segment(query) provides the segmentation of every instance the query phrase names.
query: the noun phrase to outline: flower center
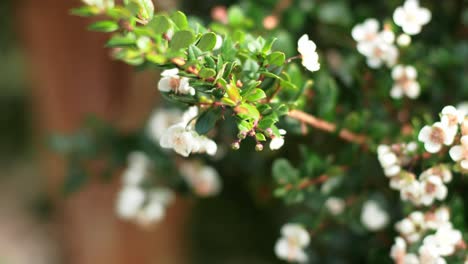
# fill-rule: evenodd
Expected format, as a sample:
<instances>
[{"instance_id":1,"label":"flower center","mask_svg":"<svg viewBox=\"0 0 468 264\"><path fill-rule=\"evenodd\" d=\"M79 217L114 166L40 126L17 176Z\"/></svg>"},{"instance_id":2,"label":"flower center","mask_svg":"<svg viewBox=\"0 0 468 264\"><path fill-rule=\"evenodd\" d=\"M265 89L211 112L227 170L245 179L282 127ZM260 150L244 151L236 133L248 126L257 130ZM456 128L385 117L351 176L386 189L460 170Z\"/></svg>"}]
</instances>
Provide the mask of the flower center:
<instances>
[{"instance_id":1,"label":"flower center","mask_svg":"<svg viewBox=\"0 0 468 264\"><path fill-rule=\"evenodd\" d=\"M174 77L170 79L169 86L170 86L172 90L177 91L179 86L180 86L180 79L178 78L174 78Z\"/></svg>"},{"instance_id":2,"label":"flower center","mask_svg":"<svg viewBox=\"0 0 468 264\"><path fill-rule=\"evenodd\" d=\"M442 128L438 127L433 127L432 131L430 135L430 139L432 142L439 143L443 143L445 136L444 130Z\"/></svg>"}]
</instances>

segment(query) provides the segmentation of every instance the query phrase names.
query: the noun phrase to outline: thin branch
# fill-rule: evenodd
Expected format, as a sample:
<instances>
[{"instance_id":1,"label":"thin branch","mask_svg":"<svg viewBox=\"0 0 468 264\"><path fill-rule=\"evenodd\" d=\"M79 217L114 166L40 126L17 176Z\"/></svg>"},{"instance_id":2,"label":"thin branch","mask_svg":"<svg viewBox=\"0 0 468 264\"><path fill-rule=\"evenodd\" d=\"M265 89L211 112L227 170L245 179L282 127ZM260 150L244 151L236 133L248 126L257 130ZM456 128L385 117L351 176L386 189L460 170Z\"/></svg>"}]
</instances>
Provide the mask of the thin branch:
<instances>
[{"instance_id":1,"label":"thin branch","mask_svg":"<svg viewBox=\"0 0 468 264\"><path fill-rule=\"evenodd\" d=\"M302 190L314 185L322 183L328 180L329 176L325 174L322 175L316 178L309 178L305 179L302 181L296 186L295 186L291 184L287 184L285 187L285 189L289 191L290 190L295 189Z\"/></svg>"},{"instance_id":2,"label":"thin branch","mask_svg":"<svg viewBox=\"0 0 468 264\"><path fill-rule=\"evenodd\" d=\"M288 113L289 117L300 121L320 130L325 131L331 133L335 133L337 130L337 126L334 124L324 120L320 119L302 111L298 110L292 110ZM355 143L361 145L365 145L367 138L365 135L355 133L346 129L342 129L338 134L340 138L349 142Z\"/></svg>"}]
</instances>

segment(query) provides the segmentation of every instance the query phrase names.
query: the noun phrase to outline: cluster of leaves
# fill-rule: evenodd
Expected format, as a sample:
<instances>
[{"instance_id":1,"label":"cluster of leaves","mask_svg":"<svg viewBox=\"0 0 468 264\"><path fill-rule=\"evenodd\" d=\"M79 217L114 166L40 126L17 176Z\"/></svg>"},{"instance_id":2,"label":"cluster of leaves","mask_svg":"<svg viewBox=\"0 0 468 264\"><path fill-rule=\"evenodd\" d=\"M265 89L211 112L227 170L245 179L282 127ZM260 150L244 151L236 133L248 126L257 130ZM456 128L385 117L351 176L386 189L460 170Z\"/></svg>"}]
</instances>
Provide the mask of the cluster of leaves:
<instances>
[{"instance_id":1,"label":"cluster of leaves","mask_svg":"<svg viewBox=\"0 0 468 264\"><path fill-rule=\"evenodd\" d=\"M153 14L154 9L150 1L126 1L123 6L117 6L104 10L107 19L96 22L89 26L90 30L114 33L106 45L114 50L113 57L140 68L150 68L167 69L177 67L181 76L190 78L190 85L196 89L196 96L188 96L171 93L165 95L168 99L192 105L199 105L203 110L197 118L196 129L199 134L206 134L213 128L219 119L223 118L226 112L232 112L236 117L236 122L239 133L239 142L247 136L251 136L259 143L273 136L280 137L280 131L276 125L280 117L287 114L290 107L296 107L305 89L311 87L312 81L308 81L297 65L287 60L284 52L272 50L276 39L272 37L265 38L249 34L246 29L252 25L239 7L234 7L228 10L228 24L214 23L207 28L195 19L188 19L181 11ZM91 5L73 10L74 14L86 16L103 13ZM222 38L222 45L214 49L220 37Z\"/></svg>"}]
</instances>

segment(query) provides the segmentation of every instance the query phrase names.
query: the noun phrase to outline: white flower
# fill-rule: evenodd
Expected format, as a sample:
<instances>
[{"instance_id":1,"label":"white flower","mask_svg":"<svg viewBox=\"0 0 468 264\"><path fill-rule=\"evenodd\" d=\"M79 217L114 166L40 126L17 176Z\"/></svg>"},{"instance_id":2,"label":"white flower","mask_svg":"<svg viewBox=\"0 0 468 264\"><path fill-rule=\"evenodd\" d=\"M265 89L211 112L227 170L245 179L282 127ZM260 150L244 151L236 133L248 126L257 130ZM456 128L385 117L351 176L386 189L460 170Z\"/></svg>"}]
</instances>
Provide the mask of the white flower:
<instances>
[{"instance_id":1,"label":"white flower","mask_svg":"<svg viewBox=\"0 0 468 264\"><path fill-rule=\"evenodd\" d=\"M465 114L464 116L463 112L459 111L453 106L449 105L450 106L446 106L442 109L441 116L441 123L446 127L447 127L451 134L452 133L454 137L455 136L458 130L458 125L462 123L464 119Z\"/></svg>"},{"instance_id":2,"label":"white flower","mask_svg":"<svg viewBox=\"0 0 468 264\"><path fill-rule=\"evenodd\" d=\"M398 65L393 68L392 73L392 77L395 82L391 90L390 94L392 98L397 99L404 97L402 96L406 96L409 98L414 99L418 97L420 93L420 84L416 81L417 75L417 70L412 66L408 66Z\"/></svg>"},{"instance_id":3,"label":"white flower","mask_svg":"<svg viewBox=\"0 0 468 264\"><path fill-rule=\"evenodd\" d=\"M283 260L290 262L298 262L302 263L307 261L307 256L305 252L304 253L304 248L308 246L310 242L310 238L309 234L301 225L295 224L287 224L282 227L281 232L282 236L277 242L275 246L275 252L278 257Z\"/></svg>"},{"instance_id":4,"label":"white flower","mask_svg":"<svg viewBox=\"0 0 468 264\"><path fill-rule=\"evenodd\" d=\"M141 188L133 186L126 186L119 192L116 207L117 215L123 219L132 219L138 212L143 204L145 200L145 192Z\"/></svg>"},{"instance_id":5,"label":"white flower","mask_svg":"<svg viewBox=\"0 0 468 264\"><path fill-rule=\"evenodd\" d=\"M450 157L456 162L459 162L462 169L467 170L468 170L468 135L463 135L460 140L461 144L452 147L449 152Z\"/></svg>"},{"instance_id":6,"label":"white flower","mask_svg":"<svg viewBox=\"0 0 468 264\"><path fill-rule=\"evenodd\" d=\"M457 109L461 115L465 116L468 115L468 102L466 101L461 103L460 102L457 106Z\"/></svg>"},{"instance_id":7,"label":"white flower","mask_svg":"<svg viewBox=\"0 0 468 264\"><path fill-rule=\"evenodd\" d=\"M402 264L422 264L424 263L420 263L420 262L417 255L412 253L408 254L403 258L403 260Z\"/></svg>"},{"instance_id":8,"label":"white flower","mask_svg":"<svg viewBox=\"0 0 468 264\"><path fill-rule=\"evenodd\" d=\"M203 197L207 197L216 195L220 192L221 188L221 181L218 173L213 167L201 164L200 162L185 162L181 165L180 170L181 174L187 182L189 186L193 189L196 194Z\"/></svg>"},{"instance_id":9,"label":"white flower","mask_svg":"<svg viewBox=\"0 0 468 264\"><path fill-rule=\"evenodd\" d=\"M94 6L101 10L105 10L114 7L114 0L82 0L83 3L90 6Z\"/></svg>"},{"instance_id":10,"label":"white flower","mask_svg":"<svg viewBox=\"0 0 468 264\"><path fill-rule=\"evenodd\" d=\"M336 197L329 197L325 202L325 206L332 215L338 215L342 213L344 211L346 204L344 200L340 198Z\"/></svg>"},{"instance_id":11,"label":"white flower","mask_svg":"<svg viewBox=\"0 0 468 264\"><path fill-rule=\"evenodd\" d=\"M383 209L382 209L378 203L372 200L369 200L364 203L363 208L361 214L361 221L366 228L371 231L377 231L382 229L387 225L389 221L389 217L387 212Z\"/></svg>"},{"instance_id":12,"label":"white flower","mask_svg":"<svg viewBox=\"0 0 468 264\"><path fill-rule=\"evenodd\" d=\"M198 107L196 106L191 106L183 113L181 122L180 123L185 125L186 126L191 129L193 129L195 118L198 116L199 112Z\"/></svg>"},{"instance_id":13,"label":"white flower","mask_svg":"<svg viewBox=\"0 0 468 264\"><path fill-rule=\"evenodd\" d=\"M400 34L397 39L397 41L396 41L399 46L404 47L409 46L411 43L411 37L409 35L405 34Z\"/></svg>"},{"instance_id":14,"label":"white flower","mask_svg":"<svg viewBox=\"0 0 468 264\"><path fill-rule=\"evenodd\" d=\"M316 51L316 44L311 40L309 40L309 36L305 33L298 41L298 50L301 55L302 59L302 65L308 70L312 72L314 71L318 71L320 69L320 65L318 61L319 57L318 58L318 54Z\"/></svg>"},{"instance_id":15,"label":"white flower","mask_svg":"<svg viewBox=\"0 0 468 264\"><path fill-rule=\"evenodd\" d=\"M441 207L432 212L430 212L426 213L425 218L427 227L431 229L436 230L444 225L448 224L450 221L450 213L448 208L446 207Z\"/></svg>"},{"instance_id":16,"label":"white flower","mask_svg":"<svg viewBox=\"0 0 468 264\"><path fill-rule=\"evenodd\" d=\"M355 25L353 28L351 33L353 38L358 44L358 50L360 50L359 45L361 45L374 42L378 37L379 33L379 23L376 19L372 18L368 18L370 19L366 19L363 23Z\"/></svg>"},{"instance_id":17,"label":"white flower","mask_svg":"<svg viewBox=\"0 0 468 264\"><path fill-rule=\"evenodd\" d=\"M403 185L400 191L400 195L402 200L405 201L409 200L410 201L414 204L416 205L420 205L421 203L421 199L423 192L422 186L420 182L414 178L410 180Z\"/></svg>"},{"instance_id":18,"label":"white flower","mask_svg":"<svg viewBox=\"0 0 468 264\"><path fill-rule=\"evenodd\" d=\"M434 249L431 245L422 245L419 249L419 256L420 254L419 260L421 264L446 264L446 262Z\"/></svg>"},{"instance_id":19,"label":"white flower","mask_svg":"<svg viewBox=\"0 0 468 264\"><path fill-rule=\"evenodd\" d=\"M450 169L447 166L443 165L438 165L424 171L420 176L420 179L422 179L426 178L431 175L439 177L444 183L447 183L451 181L452 179L452 173Z\"/></svg>"},{"instance_id":20,"label":"white flower","mask_svg":"<svg viewBox=\"0 0 468 264\"><path fill-rule=\"evenodd\" d=\"M431 13L428 9L420 7L418 0L406 0L403 6L397 8L393 14L393 18L394 22L402 28L404 32L410 35L415 35L420 33L422 26L426 24L430 21L431 17Z\"/></svg>"},{"instance_id":21,"label":"white flower","mask_svg":"<svg viewBox=\"0 0 468 264\"><path fill-rule=\"evenodd\" d=\"M188 78L179 76L179 70L176 68L173 69L165 70L161 73L162 78L160 80L158 85L158 89L163 92L173 92L177 94L186 94L195 95L195 89L190 86Z\"/></svg>"},{"instance_id":22,"label":"white flower","mask_svg":"<svg viewBox=\"0 0 468 264\"><path fill-rule=\"evenodd\" d=\"M418 136L419 141L423 142L426 150L430 153L437 153L442 149L442 145L451 145L454 139L454 135L450 132L446 126L440 122L436 122L431 126L424 126L421 130Z\"/></svg>"},{"instance_id":23,"label":"white flower","mask_svg":"<svg viewBox=\"0 0 468 264\"><path fill-rule=\"evenodd\" d=\"M405 261L405 258L410 254L407 254L407 248L406 241L401 237L396 237L395 240L395 242L391 248L390 254L391 258L396 262L394 263L404 263L406 264L411 262Z\"/></svg>"},{"instance_id":24,"label":"white flower","mask_svg":"<svg viewBox=\"0 0 468 264\"><path fill-rule=\"evenodd\" d=\"M151 166L151 162L144 152L136 151L129 154L128 159L128 165L123 174L123 181L125 185L137 185L141 183L147 174Z\"/></svg>"},{"instance_id":25,"label":"white flower","mask_svg":"<svg viewBox=\"0 0 468 264\"><path fill-rule=\"evenodd\" d=\"M284 137L274 137L270 142L269 146L271 150L277 150L281 148L284 144Z\"/></svg>"},{"instance_id":26,"label":"white flower","mask_svg":"<svg viewBox=\"0 0 468 264\"><path fill-rule=\"evenodd\" d=\"M180 119L181 113L179 110L171 109L159 109L154 111L150 118L149 118L147 131L150 138L156 142L159 142L165 131L171 126L177 123Z\"/></svg>"},{"instance_id":27,"label":"white flower","mask_svg":"<svg viewBox=\"0 0 468 264\"><path fill-rule=\"evenodd\" d=\"M400 221L395 224L395 229L410 243L415 243L421 239L423 233L426 229L426 225L425 218L423 213L418 211L413 212L407 217Z\"/></svg>"},{"instance_id":28,"label":"white flower","mask_svg":"<svg viewBox=\"0 0 468 264\"><path fill-rule=\"evenodd\" d=\"M462 235L460 231L453 229L452 225L449 223L442 226L437 230L435 234L430 235L424 238L423 243L424 246L431 248L431 251L441 256L448 256L453 254L456 250L456 246L462 239Z\"/></svg>"},{"instance_id":29,"label":"white flower","mask_svg":"<svg viewBox=\"0 0 468 264\"><path fill-rule=\"evenodd\" d=\"M421 187L423 191L422 194L421 199L421 203L427 206L432 204L433 203L435 199L440 200L444 200L446 197L448 192L447 188L440 177L434 175L430 175L421 179Z\"/></svg>"},{"instance_id":30,"label":"white flower","mask_svg":"<svg viewBox=\"0 0 468 264\"><path fill-rule=\"evenodd\" d=\"M401 169L397 155L393 152L392 151L390 147L386 145L379 145L377 151L378 155L378 159L380 163L384 170L384 174L389 177L396 176L399 172L400 174Z\"/></svg>"},{"instance_id":31,"label":"white flower","mask_svg":"<svg viewBox=\"0 0 468 264\"><path fill-rule=\"evenodd\" d=\"M147 200L146 204L142 207L140 209L135 216L135 221L139 224L143 226L150 226L155 224L159 222L164 218L166 211L167 206L175 200L175 196L172 190L166 188L158 187L160 188L155 188L148 192L147 196Z\"/></svg>"},{"instance_id":32,"label":"white flower","mask_svg":"<svg viewBox=\"0 0 468 264\"><path fill-rule=\"evenodd\" d=\"M161 138L160 143L161 147L174 149L175 152L187 158L191 153L193 149L195 144L197 144L195 137L195 132L186 129L186 127L182 124L176 124L167 129Z\"/></svg>"},{"instance_id":33,"label":"white flower","mask_svg":"<svg viewBox=\"0 0 468 264\"><path fill-rule=\"evenodd\" d=\"M398 55L398 49L393 44L395 38L394 34L390 29L386 28L379 33L379 24L377 20L371 18L366 20L361 24L355 26L352 31L352 36L357 42L357 48L360 53L367 57L367 64L372 68L378 68L384 63L389 66L393 66L396 62Z\"/></svg>"}]
</instances>

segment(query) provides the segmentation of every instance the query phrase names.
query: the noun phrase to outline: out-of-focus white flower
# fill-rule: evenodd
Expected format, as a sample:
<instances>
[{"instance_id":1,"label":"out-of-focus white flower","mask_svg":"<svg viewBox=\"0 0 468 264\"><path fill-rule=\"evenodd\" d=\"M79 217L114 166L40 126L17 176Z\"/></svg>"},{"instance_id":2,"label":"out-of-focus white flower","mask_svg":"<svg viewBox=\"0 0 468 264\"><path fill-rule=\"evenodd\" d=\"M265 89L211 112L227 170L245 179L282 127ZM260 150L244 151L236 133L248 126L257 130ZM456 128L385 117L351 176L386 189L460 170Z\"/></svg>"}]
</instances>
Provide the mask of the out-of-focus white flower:
<instances>
[{"instance_id":1,"label":"out-of-focus white flower","mask_svg":"<svg viewBox=\"0 0 468 264\"><path fill-rule=\"evenodd\" d=\"M144 152L136 151L129 154L128 159L128 166L124 171L122 176L124 185L138 185L143 181L151 167L151 162Z\"/></svg>"},{"instance_id":2,"label":"out-of-focus white flower","mask_svg":"<svg viewBox=\"0 0 468 264\"><path fill-rule=\"evenodd\" d=\"M396 262L394 263L406 263L402 260L404 260L407 254L407 246L405 240L401 237L396 237L393 245L391 248L390 254L391 258Z\"/></svg>"},{"instance_id":3,"label":"out-of-focus white flower","mask_svg":"<svg viewBox=\"0 0 468 264\"><path fill-rule=\"evenodd\" d=\"M445 199L447 195L448 191L447 187L444 184L441 178L437 176L433 175L430 175L425 177L421 178L421 187L423 191L422 194L421 199L421 203L427 206L432 204L433 203L435 199L440 200L440 201Z\"/></svg>"},{"instance_id":4,"label":"out-of-focus white flower","mask_svg":"<svg viewBox=\"0 0 468 264\"><path fill-rule=\"evenodd\" d=\"M378 155L378 159L380 163L384 170L384 174L389 177L391 177L397 175L401 170L401 166L400 166L398 158L395 153L391 150L390 146L384 145L379 145L377 151Z\"/></svg>"},{"instance_id":5,"label":"out-of-focus white flower","mask_svg":"<svg viewBox=\"0 0 468 264\"><path fill-rule=\"evenodd\" d=\"M161 221L164 217L166 213L166 209L168 205L174 201L175 196L172 190L165 188L154 188L147 193L147 200L144 206L142 206L134 216L134 220L139 224L143 226L150 226L155 224Z\"/></svg>"},{"instance_id":6,"label":"out-of-focus white flower","mask_svg":"<svg viewBox=\"0 0 468 264\"><path fill-rule=\"evenodd\" d=\"M456 246L462 239L462 235L460 231L453 229L452 225L449 223L438 228L435 234L430 235L425 237L423 241L423 245L431 249L431 251L441 256L448 256L453 254L456 250Z\"/></svg>"},{"instance_id":7,"label":"out-of-focus white flower","mask_svg":"<svg viewBox=\"0 0 468 264\"><path fill-rule=\"evenodd\" d=\"M419 263L424 264L446 264L446 263L445 259L440 256L434 249L431 245L422 245L419 249Z\"/></svg>"},{"instance_id":8,"label":"out-of-focus white flower","mask_svg":"<svg viewBox=\"0 0 468 264\"><path fill-rule=\"evenodd\" d=\"M220 192L221 188L221 181L218 173L213 167L201 164L200 162L185 162L181 165L180 170L181 174L187 182L189 186L193 189L196 194L203 197L207 197L216 195Z\"/></svg>"},{"instance_id":9,"label":"out-of-focus white flower","mask_svg":"<svg viewBox=\"0 0 468 264\"><path fill-rule=\"evenodd\" d=\"M400 190L400 195L402 200L405 201L410 201L414 204L416 205L420 205L422 203L421 199L423 192L422 186L420 182L414 178L410 180L409 180L404 184L402 184L402 186Z\"/></svg>"},{"instance_id":10,"label":"out-of-focus white flower","mask_svg":"<svg viewBox=\"0 0 468 264\"><path fill-rule=\"evenodd\" d=\"M436 230L441 227L449 223L450 223L450 213L448 208L446 207L440 207L433 212L429 212L425 214L425 218L427 227L431 229Z\"/></svg>"},{"instance_id":11,"label":"out-of-focus white flower","mask_svg":"<svg viewBox=\"0 0 468 264\"><path fill-rule=\"evenodd\" d=\"M394 13L393 18L394 22L402 28L404 32L410 35L415 35L421 32L422 26L426 24L430 21L431 17L431 12L427 9L419 6L419 0L406 0L403 6L397 8Z\"/></svg>"},{"instance_id":12,"label":"out-of-focus white flower","mask_svg":"<svg viewBox=\"0 0 468 264\"><path fill-rule=\"evenodd\" d=\"M446 106L442 109L441 116L441 123L446 127L447 127L450 132L455 136L458 131L458 126L463 122L464 118L464 114L456 109L454 106L448 105L450 106Z\"/></svg>"},{"instance_id":13,"label":"out-of-focus white flower","mask_svg":"<svg viewBox=\"0 0 468 264\"><path fill-rule=\"evenodd\" d=\"M344 211L346 204L344 200L340 198L336 197L329 197L325 202L325 206L332 215L338 215L342 213Z\"/></svg>"},{"instance_id":14,"label":"out-of-focus white flower","mask_svg":"<svg viewBox=\"0 0 468 264\"><path fill-rule=\"evenodd\" d=\"M280 136L282 137L274 137L270 142L269 146L271 150L277 150L281 148L284 144L285 140L284 141L284 137Z\"/></svg>"},{"instance_id":15,"label":"out-of-focus white flower","mask_svg":"<svg viewBox=\"0 0 468 264\"><path fill-rule=\"evenodd\" d=\"M82 0L83 3L89 6L93 6L96 7L101 10L105 10L111 8L113 8L115 4L114 1L115 0Z\"/></svg>"},{"instance_id":16,"label":"out-of-focus white flower","mask_svg":"<svg viewBox=\"0 0 468 264\"><path fill-rule=\"evenodd\" d=\"M141 188L134 186L125 186L118 195L116 208L117 214L120 218L128 220L133 218L139 211L143 204L145 200L145 192Z\"/></svg>"},{"instance_id":17,"label":"out-of-focus white flower","mask_svg":"<svg viewBox=\"0 0 468 264\"><path fill-rule=\"evenodd\" d=\"M423 142L426 150L430 153L436 153L441 150L443 145L451 145L454 139L454 135L450 131L444 124L440 122L436 122L431 126L424 126L421 130L418 136L419 141Z\"/></svg>"},{"instance_id":18,"label":"out-of-focus white flower","mask_svg":"<svg viewBox=\"0 0 468 264\"><path fill-rule=\"evenodd\" d=\"M177 94L186 94L195 95L195 89L190 86L189 79L186 77L181 77L178 75L180 71L176 68L173 69L165 70L161 73L161 78L158 85L158 89L163 92L173 92Z\"/></svg>"},{"instance_id":19,"label":"out-of-focus white flower","mask_svg":"<svg viewBox=\"0 0 468 264\"><path fill-rule=\"evenodd\" d=\"M357 48L360 53L367 57L367 63L370 68L378 68L384 63L388 66L393 66L396 62L398 55L398 50L393 43L395 38L394 33L386 27L379 33L379 24L377 20L370 18L361 23L356 25L351 32L352 36L357 42Z\"/></svg>"},{"instance_id":20,"label":"out-of-focus white flower","mask_svg":"<svg viewBox=\"0 0 468 264\"><path fill-rule=\"evenodd\" d=\"M439 177L444 183L447 183L451 181L452 179L452 173L450 169L445 165L438 165L436 166L429 168L431 169L426 170L420 175L420 179L422 179L426 178L431 175Z\"/></svg>"},{"instance_id":21,"label":"out-of-focus white flower","mask_svg":"<svg viewBox=\"0 0 468 264\"><path fill-rule=\"evenodd\" d=\"M457 108L457 109L461 115L466 116L468 115L468 103L466 100L465 102L459 103L456 108Z\"/></svg>"},{"instance_id":22,"label":"out-of-focus white flower","mask_svg":"<svg viewBox=\"0 0 468 264\"><path fill-rule=\"evenodd\" d=\"M400 34L397 39L397 41L396 41L399 46L404 47L409 46L411 43L411 37L409 35L405 34Z\"/></svg>"},{"instance_id":23,"label":"out-of-focus white flower","mask_svg":"<svg viewBox=\"0 0 468 264\"><path fill-rule=\"evenodd\" d=\"M463 170L468 170L468 135L463 135L460 140L461 144L452 147L449 152L450 157L456 162L459 162L460 165Z\"/></svg>"},{"instance_id":24,"label":"out-of-focus white flower","mask_svg":"<svg viewBox=\"0 0 468 264\"><path fill-rule=\"evenodd\" d=\"M416 79L417 77L417 73L416 69L412 66L396 65L392 71L392 77L394 81L394 84L391 90L390 94L392 98L397 99L404 97L402 96L406 96L409 98L413 99L417 98L420 94L420 86Z\"/></svg>"},{"instance_id":25,"label":"out-of-focus white flower","mask_svg":"<svg viewBox=\"0 0 468 264\"><path fill-rule=\"evenodd\" d=\"M187 128L192 129L193 129L195 119L198 115L199 114L199 110L197 106L191 106L183 113L182 117L181 124L185 125Z\"/></svg>"},{"instance_id":26,"label":"out-of-focus white flower","mask_svg":"<svg viewBox=\"0 0 468 264\"><path fill-rule=\"evenodd\" d=\"M422 236L426 229L426 224L423 212L418 211L413 212L407 217L403 219L395 224L395 229L410 243L414 243L420 240Z\"/></svg>"},{"instance_id":27,"label":"out-of-focus white flower","mask_svg":"<svg viewBox=\"0 0 468 264\"><path fill-rule=\"evenodd\" d=\"M148 124L148 134L153 141L159 142L165 131L171 126L179 122L182 113L178 110L174 109L157 109L153 113L149 119Z\"/></svg>"},{"instance_id":28,"label":"out-of-focus white flower","mask_svg":"<svg viewBox=\"0 0 468 264\"><path fill-rule=\"evenodd\" d=\"M312 72L317 71L320 69L320 65L318 61L319 57L317 52L316 51L316 44L311 40L310 40L308 35L304 34L298 41L298 51L301 55L302 59L302 65L308 70Z\"/></svg>"},{"instance_id":29,"label":"out-of-focus white flower","mask_svg":"<svg viewBox=\"0 0 468 264\"><path fill-rule=\"evenodd\" d=\"M371 231L377 231L382 229L387 225L389 221L389 217L387 212L382 208L380 206L377 202L372 200L369 200L364 203L363 208L361 214L361 221L366 228Z\"/></svg>"},{"instance_id":30,"label":"out-of-focus white flower","mask_svg":"<svg viewBox=\"0 0 468 264\"><path fill-rule=\"evenodd\" d=\"M296 262L303 263L307 261L307 256L305 252L304 253L304 248L308 246L310 242L310 236L308 232L300 225L296 224L287 224L282 227L281 232L282 236L276 243L275 248L275 252L278 258L290 262Z\"/></svg>"}]
</instances>

